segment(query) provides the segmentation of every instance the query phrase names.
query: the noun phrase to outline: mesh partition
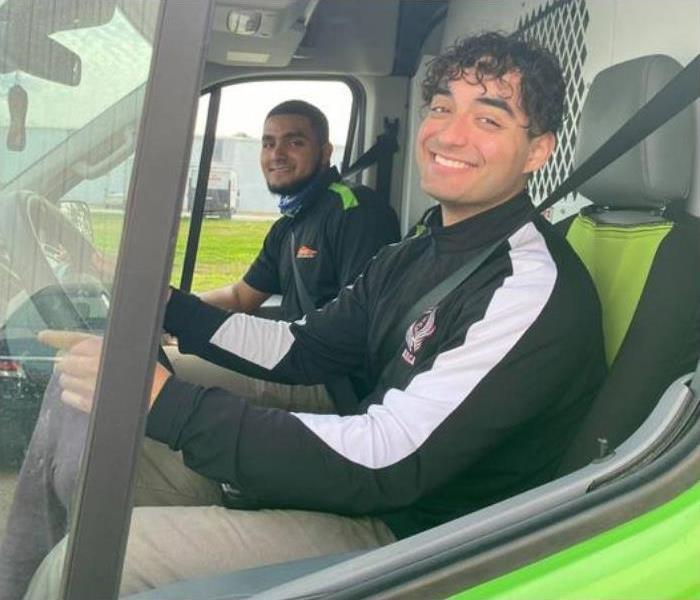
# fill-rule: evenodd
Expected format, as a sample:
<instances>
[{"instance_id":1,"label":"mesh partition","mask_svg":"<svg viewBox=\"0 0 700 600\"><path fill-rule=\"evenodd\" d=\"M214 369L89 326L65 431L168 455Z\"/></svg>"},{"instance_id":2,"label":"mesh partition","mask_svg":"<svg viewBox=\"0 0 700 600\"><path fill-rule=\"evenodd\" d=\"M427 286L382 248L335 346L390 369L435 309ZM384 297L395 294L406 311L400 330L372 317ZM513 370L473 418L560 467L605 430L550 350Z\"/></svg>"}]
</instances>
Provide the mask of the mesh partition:
<instances>
[{"instance_id":1,"label":"mesh partition","mask_svg":"<svg viewBox=\"0 0 700 600\"><path fill-rule=\"evenodd\" d=\"M567 84L564 122L558 136L558 144L553 156L547 164L533 176L530 182L530 193L535 203L540 203L572 170L578 123L580 118L585 88L583 77L583 67L587 54L585 33L589 23L589 13L585 0L555 0L547 2L523 17L519 20L517 31L525 39L534 40L554 53L560 61ZM574 193L556 205L549 217L556 221L573 212L584 201Z\"/></svg>"}]
</instances>

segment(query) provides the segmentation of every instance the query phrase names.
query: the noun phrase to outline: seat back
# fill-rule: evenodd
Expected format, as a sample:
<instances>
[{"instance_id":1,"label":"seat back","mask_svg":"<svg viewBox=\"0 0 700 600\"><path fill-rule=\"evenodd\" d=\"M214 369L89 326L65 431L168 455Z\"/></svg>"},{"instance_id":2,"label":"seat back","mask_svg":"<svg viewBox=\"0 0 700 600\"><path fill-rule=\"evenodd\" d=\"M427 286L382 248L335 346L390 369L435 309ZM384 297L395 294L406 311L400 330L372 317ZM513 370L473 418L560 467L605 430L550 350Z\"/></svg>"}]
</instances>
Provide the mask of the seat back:
<instances>
[{"instance_id":1,"label":"seat back","mask_svg":"<svg viewBox=\"0 0 700 600\"><path fill-rule=\"evenodd\" d=\"M700 351L700 278L696 271L700 261L700 220L683 210L692 186L696 129L693 109L686 109L579 189L592 203L570 222L566 236L590 272L601 299L606 356L610 372L560 468L562 474L584 465L599 455L602 443L613 449L633 433L653 409L665 389L681 375L695 369ZM580 164L682 68L671 57L656 55L630 60L600 72L594 80L583 108L575 162Z\"/></svg>"}]
</instances>

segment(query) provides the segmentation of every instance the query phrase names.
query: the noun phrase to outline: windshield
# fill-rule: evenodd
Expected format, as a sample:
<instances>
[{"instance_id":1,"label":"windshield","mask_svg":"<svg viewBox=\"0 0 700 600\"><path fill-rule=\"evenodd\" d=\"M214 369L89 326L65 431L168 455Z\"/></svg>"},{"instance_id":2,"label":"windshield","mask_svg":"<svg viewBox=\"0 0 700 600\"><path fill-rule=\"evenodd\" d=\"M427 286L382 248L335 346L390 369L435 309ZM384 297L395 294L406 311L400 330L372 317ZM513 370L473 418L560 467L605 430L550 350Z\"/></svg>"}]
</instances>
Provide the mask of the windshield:
<instances>
[{"instance_id":1,"label":"windshield","mask_svg":"<svg viewBox=\"0 0 700 600\"><path fill-rule=\"evenodd\" d=\"M109 314L112 283L124 221L125 203L152 56L151 41L160 2L137 0L0 0L0 599L21 598L41 560L67 533L73 491L89 423L88 415L69 408L62 402L54 367L60 359L55 337L52 344L40 333L49 330L100 334L105 330ZM46 447L48 430L55 431L57 418L73 449L66 453L59 452L50 466L37 455L37 446ZM45 467L47 477L64 476L64 494L51 492L49 502L35 475Z\"/></svg>"},{"instance_id":2,"label":"windshield","mask_svg":"<svg viewBox=\"0 0 700 600\"><path fill-rule=\"evenodd\" d=\"M81 76L79 85L71 86L44 79L31 74L15 72L0 74L0 87L3 97L9 98L0 109L0 139L7 140L12 118L9 104L20 93L12 90L24 90L26 140L23 149L15 151L0 163L0 184L4 185L42 157L52 152L55 147L115 103L115 99L124 97L143 83L148 73L150 61L149 44L127 19L118 7L111 21L103 25L89 28L55 32L49 36L79 56L81 64Z\"/></svg>"}]
</instances>

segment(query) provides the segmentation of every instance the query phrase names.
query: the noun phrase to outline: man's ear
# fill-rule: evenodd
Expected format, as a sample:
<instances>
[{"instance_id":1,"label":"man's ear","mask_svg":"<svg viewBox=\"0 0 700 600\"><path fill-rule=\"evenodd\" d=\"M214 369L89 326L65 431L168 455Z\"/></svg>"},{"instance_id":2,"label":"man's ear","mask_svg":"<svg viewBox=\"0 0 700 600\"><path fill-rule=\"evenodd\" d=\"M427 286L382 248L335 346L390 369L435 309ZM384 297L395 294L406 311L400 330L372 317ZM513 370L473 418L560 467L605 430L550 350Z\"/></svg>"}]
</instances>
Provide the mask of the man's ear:
<instances>
[{"instance_id":1,"label":"man's ear","mask_svg":"<svg viewBox=\"0 0 700 600\"><path fill-rule=\"evenodd\" d=\"M327 142L322 145L321 150L321 162L325 165L329 165L331 157L333 150L333 145L329 142Z\"/></svg>"},{"instance_id":2,"label":"man's ear","mask_svg":"<svg viewBox=\"0 0 700 600\"><path fill-rule=\"evenodd\" d=\"M553 132L548 132L531 139L528 154L523 173L529 174L534 172L541 168L547 161L556 147L556 138Z\"/></svg>"}]
</instances>

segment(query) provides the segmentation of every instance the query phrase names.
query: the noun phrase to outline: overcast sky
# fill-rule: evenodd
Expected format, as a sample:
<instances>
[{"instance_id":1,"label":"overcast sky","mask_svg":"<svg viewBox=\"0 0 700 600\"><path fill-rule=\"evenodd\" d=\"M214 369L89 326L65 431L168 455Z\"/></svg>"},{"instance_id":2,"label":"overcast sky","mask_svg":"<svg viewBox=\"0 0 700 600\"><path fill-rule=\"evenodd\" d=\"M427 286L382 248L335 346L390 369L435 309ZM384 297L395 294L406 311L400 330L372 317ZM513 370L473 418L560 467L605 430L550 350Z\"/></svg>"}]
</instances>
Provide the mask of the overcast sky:
<instances>
[{"instance_id":1,"label":"overcast sky","mask_svg":"<svg viewBox=\"0 0 700 600\"><path fill-rule=\"evenodd\" d=\"M329 120L330 138L333 143L344 144L347 136L352 96L348 86L342 82L296 81L266 81L244 83L233 85L223 90L220 107L217 134L221 136L228 136L238 133L244 133L251 137L260 138L265 117L271 108L283 101L291 99L299 99L308 101L322 110ZM207 96L200 101L200 109L197 116L196 133L203 134L206 118Z\"/></svg>"}]
</instances>

